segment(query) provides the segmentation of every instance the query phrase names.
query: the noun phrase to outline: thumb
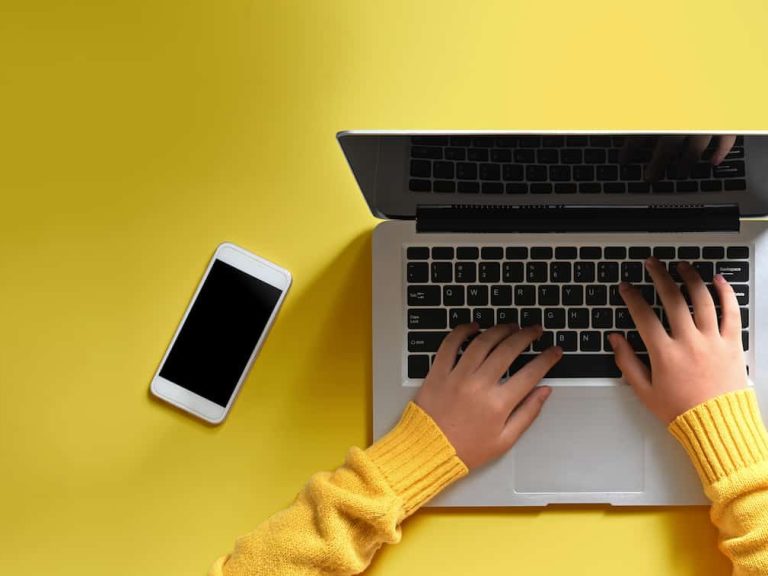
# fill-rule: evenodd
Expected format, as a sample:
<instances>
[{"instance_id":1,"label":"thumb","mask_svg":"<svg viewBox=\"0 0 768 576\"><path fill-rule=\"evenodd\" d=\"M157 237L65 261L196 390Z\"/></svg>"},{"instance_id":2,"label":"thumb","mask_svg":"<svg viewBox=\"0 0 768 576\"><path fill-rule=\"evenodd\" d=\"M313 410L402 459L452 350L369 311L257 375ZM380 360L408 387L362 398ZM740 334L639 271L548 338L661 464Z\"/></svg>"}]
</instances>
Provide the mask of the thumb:
<instances>
[{"instance_id":1,"label":"thumb","mask_svg":"<svg viewBox=\"0 0 768 576\"><path fill-rule=\"evenodd\" d=\"M631 346L623 335L618 333L608 334L608 338L614 351L616 364L621 371L624 378L637 395L644 403L648 404L650 399L651 387L650 372L648 368L637 356Z\"/></svg>"}]
</instances>

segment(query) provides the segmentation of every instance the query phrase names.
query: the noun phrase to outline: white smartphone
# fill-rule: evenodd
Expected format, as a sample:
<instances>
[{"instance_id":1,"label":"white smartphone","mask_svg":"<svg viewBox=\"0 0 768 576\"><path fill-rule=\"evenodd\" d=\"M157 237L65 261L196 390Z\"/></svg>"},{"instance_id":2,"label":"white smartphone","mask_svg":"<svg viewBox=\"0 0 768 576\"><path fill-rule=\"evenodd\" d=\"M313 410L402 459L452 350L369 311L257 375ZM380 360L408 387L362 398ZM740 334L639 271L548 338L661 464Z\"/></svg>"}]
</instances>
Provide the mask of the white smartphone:
<instances>
[{"instance_id":1,"label":"white smartphone","mask_svg":"<svg viewBox=\"0 0 768 576\"><path fill-rule=\"evenodd\" d=\"M154 395L210 423L218 424L226 417L262 345L291 284L291 276L289 272L230 243L224 243L218 246L151 383L151 390Z\"/></svg>"}]
</instances>

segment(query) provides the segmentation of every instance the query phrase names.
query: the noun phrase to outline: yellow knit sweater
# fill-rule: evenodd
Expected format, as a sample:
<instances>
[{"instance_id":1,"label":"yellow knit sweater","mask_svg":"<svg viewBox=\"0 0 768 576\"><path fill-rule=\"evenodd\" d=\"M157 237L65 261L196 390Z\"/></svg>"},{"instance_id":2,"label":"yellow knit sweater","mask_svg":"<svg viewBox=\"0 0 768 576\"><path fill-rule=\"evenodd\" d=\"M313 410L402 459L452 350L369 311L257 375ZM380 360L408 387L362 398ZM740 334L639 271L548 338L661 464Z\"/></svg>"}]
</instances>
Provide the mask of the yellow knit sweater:
<instances>
[{"instance_id":1,"label":"yellow knit sweater","mask_svg":"<svg viewBox=\"0 0 768 576\"><path fill-rule=\"evenodd\" d=\"M357 574L365 570L377 550L385 543L397 543L401 538L400 523L441 490L468 472L451 445L431 418L411 402L396 427L366 450L351 448L343 466L333 472L315 474L290 507L267 519L251 533L238 539L232 554L218 559L209 572L211 576L289 575L338 575ZM734 563L734 576L768 575L768 435L761 419L754 394L750 389L723 395L700 405L680 416L669 426L669 430L684 446L699 474L708 497L712 500L711 519L720 531L720 548Z\"/></svg>"}]
</instances>

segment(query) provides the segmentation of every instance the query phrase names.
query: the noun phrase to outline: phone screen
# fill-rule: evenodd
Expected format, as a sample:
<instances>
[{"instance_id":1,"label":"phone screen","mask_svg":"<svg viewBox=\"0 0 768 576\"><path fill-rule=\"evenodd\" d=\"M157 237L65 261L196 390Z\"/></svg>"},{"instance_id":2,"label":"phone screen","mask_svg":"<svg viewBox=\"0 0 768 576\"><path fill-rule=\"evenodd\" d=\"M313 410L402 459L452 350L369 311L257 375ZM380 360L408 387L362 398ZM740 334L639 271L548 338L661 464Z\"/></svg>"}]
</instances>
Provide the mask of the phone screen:
<instances>
[{"instance_id":1,"label":"phone screen","mask_svg":"<svg viewBox=\"0 0 768 576\"><path fill-rule=\"evenodd\" d=\"M279 289L234 267L216 259L159 373L160 376L223 407L227 404L281 295Z\"/></svg>"}]
</instances>

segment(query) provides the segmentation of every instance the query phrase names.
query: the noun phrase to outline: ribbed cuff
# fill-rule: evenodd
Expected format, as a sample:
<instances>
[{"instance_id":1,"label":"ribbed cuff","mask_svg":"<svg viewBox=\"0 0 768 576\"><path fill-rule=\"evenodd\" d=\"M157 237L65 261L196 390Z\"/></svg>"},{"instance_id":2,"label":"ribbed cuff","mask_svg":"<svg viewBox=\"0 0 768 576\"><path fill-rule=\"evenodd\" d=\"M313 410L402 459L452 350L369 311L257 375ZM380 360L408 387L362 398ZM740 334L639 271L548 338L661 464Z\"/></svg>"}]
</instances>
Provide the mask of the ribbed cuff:
<instances>
[{"instance_id":1,"label":"ribbed cuff","mask_svg":"<svg viewBox=\"0 0 768 576\"><path fill-rule=\"evenodd\" d=\"M690 456L705 488L740 470L768 460L768 434L761 418L755 394L750 388L724 394L694 407L676 418L669 426L669 431L678 439Z\"/></svg>"},{"instance_id":2,"label":"ribbed cuff","mask_svg":"<svg viewBox=\"0 0 768 576\"><path fill-rule=\"evenodd\" d=\"M468 473L467 467L458 457L452 445L431 417L413 402L409 402L398 424L388 433L368 448L366 452L387 479L394 491L403 499L406 517L450 484Z\"/></svg>"}]
</instances>

